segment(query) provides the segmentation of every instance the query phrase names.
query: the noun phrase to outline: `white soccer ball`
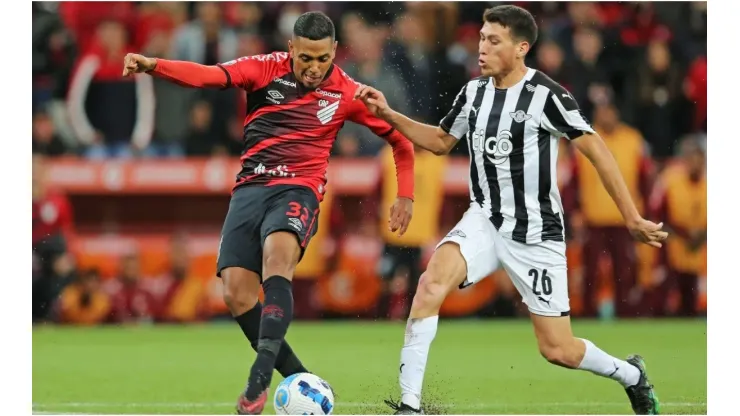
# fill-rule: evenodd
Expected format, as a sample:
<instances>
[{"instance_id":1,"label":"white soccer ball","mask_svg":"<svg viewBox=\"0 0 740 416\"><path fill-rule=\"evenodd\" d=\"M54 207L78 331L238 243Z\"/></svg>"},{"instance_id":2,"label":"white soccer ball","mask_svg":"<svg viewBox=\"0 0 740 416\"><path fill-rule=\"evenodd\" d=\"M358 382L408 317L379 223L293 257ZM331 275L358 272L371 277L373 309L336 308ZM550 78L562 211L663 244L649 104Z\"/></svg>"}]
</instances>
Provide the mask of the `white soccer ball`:
<instances>
[{"instance_id":1,"label":"white soccer ball","mask_svg":"<svg viewBox=\"0 0 740 416\"><path fill-rule=\"evenodd\" d=\"M278 385L274 395L274 407L277 415L331 415L334 407L334 399L332 391L328 383L316 375L309 373L300 373L289 376Z\"/></svg>"}]
</instances>

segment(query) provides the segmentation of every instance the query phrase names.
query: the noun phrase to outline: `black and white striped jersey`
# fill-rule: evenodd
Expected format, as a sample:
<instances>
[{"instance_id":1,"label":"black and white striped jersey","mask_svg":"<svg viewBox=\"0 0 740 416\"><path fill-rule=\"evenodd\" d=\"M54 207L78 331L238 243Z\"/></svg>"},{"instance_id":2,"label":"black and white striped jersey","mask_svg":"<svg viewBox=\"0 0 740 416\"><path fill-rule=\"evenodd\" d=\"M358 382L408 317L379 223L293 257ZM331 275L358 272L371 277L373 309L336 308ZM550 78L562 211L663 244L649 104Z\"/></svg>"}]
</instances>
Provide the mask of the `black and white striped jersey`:
<instances>
[{"instance_id":1,"label":"black and white striped jersey","mask_svg":"<svg viewBox=\"0 0 740 416\"><path fill-rule=\"evenodd\" d=\"M470 156L469 183L471 201L476 202L488 213L493 224L502 236L527 244L545 241L564 241L563 226L563 208L557 183L558 138L563 137L572 140L586 133L594 133L593 128L581 112L572 95L563 87L539 71L529 68L525 76L520 82L508 89L495 89L492 78L480 77L469 81L458 94L451 110L440 122L440 128L458 139L467 137Z\"/></svg>"}]
</instances>

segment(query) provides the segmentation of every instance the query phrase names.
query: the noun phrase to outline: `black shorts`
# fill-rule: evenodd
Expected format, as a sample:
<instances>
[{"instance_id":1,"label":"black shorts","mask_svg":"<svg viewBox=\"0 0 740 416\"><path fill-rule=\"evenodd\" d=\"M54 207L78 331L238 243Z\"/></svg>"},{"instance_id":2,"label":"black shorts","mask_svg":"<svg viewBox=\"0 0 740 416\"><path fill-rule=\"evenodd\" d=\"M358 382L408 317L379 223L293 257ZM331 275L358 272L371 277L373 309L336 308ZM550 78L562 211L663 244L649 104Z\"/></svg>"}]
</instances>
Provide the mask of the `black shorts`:
<instances>
[{"instance_id":1,"label":"black shorts","mask_svg":"<svg viewBox=\"0 0 740 416\"><path fill-rule=\"evenodd\" d=\"M280 231L287 231L295 234L301 248L301 258L310 240L316 234L319 211L319 202L313 191L307 187L288 185L276 185L274 186L244 186L236 189L232 196L221 234L217 262L217 275L221 278L221 270L230 267L239 267L255 272L262 278L263 245L268 235Z\"/></svg>"},{"instance_id":2,"label":"black shorts","mask_svg":"<svg viewBox=\"0 0 740 416\"><path fill-rule=\"evenodd\" d=\"M420 247L408 247L386 244L384 250L383 256L381 258L378 273L384 279L392 279L402 267L408 272L411 285L415 285L420 276L420 267L422 251Z\"/></svg>"}]
</instances>

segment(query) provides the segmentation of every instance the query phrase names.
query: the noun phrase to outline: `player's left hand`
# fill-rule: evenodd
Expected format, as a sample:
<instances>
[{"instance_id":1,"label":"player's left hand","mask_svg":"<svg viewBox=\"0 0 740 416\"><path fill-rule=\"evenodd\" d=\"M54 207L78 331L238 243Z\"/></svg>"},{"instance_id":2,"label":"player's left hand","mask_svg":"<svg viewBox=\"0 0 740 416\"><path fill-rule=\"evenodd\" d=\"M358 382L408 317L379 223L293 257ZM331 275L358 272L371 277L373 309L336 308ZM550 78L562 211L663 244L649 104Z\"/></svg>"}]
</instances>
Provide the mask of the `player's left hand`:
<instances>
[{"instance_id":1,"label":"player's left hand","mask_svg":"<svg viewBox=\"0 0 740 416\"><path fill-rule=\"evenodd\" d=\"M662 241L666 240L668 236L668 232L662 231L663 226L662 222L658 224L652 222L641 218L639 220L627 225L630 232L634 239L641 242L657 248L662 247Z\"/></svg>"},{"instance_id":2,"label":"player's left hand","mask_svg":"<svg viewBox=\"0 0 740 416\"><path fill-rule=\"evenodd\" d=\"M410 223L413 212L413 202L410 198L402 197L398 197L390 209L389 224L389 231L394 232L399 231L399 236L404 235Z\"/></svg>"}]
</instances>

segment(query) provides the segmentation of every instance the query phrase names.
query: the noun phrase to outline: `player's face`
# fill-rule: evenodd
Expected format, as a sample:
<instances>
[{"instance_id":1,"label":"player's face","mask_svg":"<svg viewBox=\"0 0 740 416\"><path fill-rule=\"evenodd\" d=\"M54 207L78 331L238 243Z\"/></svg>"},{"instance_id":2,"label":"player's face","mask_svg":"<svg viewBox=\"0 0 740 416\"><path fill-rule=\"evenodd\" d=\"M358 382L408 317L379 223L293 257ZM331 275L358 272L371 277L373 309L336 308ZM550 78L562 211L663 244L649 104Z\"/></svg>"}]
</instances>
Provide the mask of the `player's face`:
<instances>
[{"instance_id":1,"label":"player's face","mask_svg":"<svg viewBox=\"0 0 740 416\"><path fill-rule=\"evenodd\" d=\"M513 69L518 59L522 59L529 48L529 43L512 38L510 29L504 27L497 23L486 22L483 26L480 32L479 48L479 64L482 75L492 77L507 73Z\"/></svg>"},{"instance_id":2,"label":"player's face","mask_svg":"<svg viewBox=\"0 0 740 416\"><path fill-rule=\"evenodd\" d=\"M306 88L316 88L319 86L331 65L335 56L337 42L328 37L320 40L312 40L301 37L294 37L292 41L289 41L289 48L290 54L293 60L293 70L296 77Z\"/></svg>"}]
</instances>

